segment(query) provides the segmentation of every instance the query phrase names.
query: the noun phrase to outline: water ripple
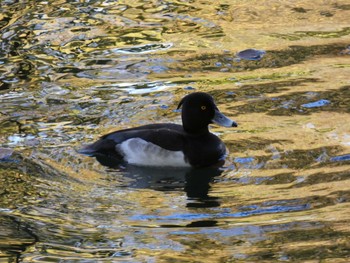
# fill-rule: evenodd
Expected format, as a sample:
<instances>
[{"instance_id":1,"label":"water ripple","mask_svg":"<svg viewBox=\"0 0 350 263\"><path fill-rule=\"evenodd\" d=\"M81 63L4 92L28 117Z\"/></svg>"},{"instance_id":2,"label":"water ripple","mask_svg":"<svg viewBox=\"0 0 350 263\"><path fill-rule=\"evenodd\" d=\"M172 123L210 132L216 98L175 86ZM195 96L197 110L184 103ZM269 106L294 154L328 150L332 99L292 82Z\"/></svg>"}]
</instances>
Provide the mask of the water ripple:
<instances>
[{"instance_id":1,"label":"water ripple","mask_svg":"<svg viewBox=\"0 0 350 263\"><path fill-rule=\"evenodd\" d=\"M245 211L233 213L208 214L193 213L185 214L174 214L166 216L144 215L136 215L131 217L130 219L140 221L157 220L161 221L172 220L204 220L224 218L238 218L247 217L257 215L275 213L290 212L301 211L305 210L310 209L310 205L306 204L301 205L287 206L274 206L266 208L257 208L253 210L249 211Z\"/></svg>"}]
</instances>

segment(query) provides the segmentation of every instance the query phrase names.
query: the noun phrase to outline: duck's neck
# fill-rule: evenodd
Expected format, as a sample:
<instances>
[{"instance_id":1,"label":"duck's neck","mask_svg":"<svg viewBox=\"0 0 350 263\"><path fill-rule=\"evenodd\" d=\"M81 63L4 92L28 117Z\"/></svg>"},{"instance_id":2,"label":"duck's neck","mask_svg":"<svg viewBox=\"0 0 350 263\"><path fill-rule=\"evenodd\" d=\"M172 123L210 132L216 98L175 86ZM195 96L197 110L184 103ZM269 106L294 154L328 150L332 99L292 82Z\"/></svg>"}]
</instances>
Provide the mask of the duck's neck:
<instances>
[{"instance_id":1,"label":"duck's neck","mask_svg":"<svg viewBox=\"0 0 350 263\"><path fill-rule=\"evenodd\" d=\"M209 133L209 129L208 126L203 127L199 129L198 128L196 129L192 129L185 125L183 127L186 133L187 132L189 134L194 135L198 135L205 134Z\"/></svg>"}]
</instances>

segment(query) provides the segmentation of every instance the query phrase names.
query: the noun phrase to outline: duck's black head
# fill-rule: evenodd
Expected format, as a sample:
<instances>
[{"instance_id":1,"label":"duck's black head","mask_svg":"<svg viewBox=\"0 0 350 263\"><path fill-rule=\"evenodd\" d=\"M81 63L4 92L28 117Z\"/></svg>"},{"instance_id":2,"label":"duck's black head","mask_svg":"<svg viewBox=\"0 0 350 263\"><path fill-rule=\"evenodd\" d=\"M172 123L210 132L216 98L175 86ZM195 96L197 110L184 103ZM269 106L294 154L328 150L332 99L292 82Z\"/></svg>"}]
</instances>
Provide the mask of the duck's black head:
<instances>
[{"instance_id":1,"label":"duck's black head","mask_svg":"<svg viewBox=\"0 0 350 263\"><path fill-rule=\"evenodd\" d=\"M237 123L223 115L219 110L215 104L214 99L209 94L202 92L195 92L185 96L180 102L178 106L178 110L182 105L182 119L184 130L189 133L199 133L208 132L208 124L214 123L226 127L237 127Z\"/></svg>"}]
</instances>

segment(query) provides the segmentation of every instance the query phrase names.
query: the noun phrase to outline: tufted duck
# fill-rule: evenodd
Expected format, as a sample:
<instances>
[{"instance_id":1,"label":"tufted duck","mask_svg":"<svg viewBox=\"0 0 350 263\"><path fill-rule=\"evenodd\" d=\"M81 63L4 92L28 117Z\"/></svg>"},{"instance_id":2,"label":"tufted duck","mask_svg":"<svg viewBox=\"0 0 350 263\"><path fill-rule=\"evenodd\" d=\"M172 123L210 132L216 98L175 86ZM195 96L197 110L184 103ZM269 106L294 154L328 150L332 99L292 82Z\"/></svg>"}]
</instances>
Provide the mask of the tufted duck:
<instances>
[{"instance_id":1,"label":"tufted duck","mask_svg":"<svg viewBox=\"0 0 350 263\"><path fill-rule=\"evenodd\" d=\"M182 107L182 125L167 123L152 124L116 131L102 136L99 140L92 144L86 146L78 152L92 156L104 155L107 156L112 156L119 160L123 160L131 164L142 166L199 167L218 165L223 163L226 156L226 148L223 142L215 135L209 132L208 125L211 123L215 123L225 127L237 127L237 123L227 117L220 112L215 104L213 99L209 94L202 92L194 92L184 97L179 103L178 108Z\"/></svg>"}]
</instances>

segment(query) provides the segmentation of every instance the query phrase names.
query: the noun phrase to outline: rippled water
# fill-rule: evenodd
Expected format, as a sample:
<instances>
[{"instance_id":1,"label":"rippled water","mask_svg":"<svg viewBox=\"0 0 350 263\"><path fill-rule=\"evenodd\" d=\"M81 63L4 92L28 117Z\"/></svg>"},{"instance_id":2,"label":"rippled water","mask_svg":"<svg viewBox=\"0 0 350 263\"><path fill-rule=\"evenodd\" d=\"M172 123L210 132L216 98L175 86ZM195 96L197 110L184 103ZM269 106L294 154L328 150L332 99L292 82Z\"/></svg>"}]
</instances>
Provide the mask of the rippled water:
<instances>
[{"instance_id":1,"label":"rippled water","mask_svg":"<svg viewBox=\"0 0 350 263\"><path fill-rule=\"evenodd\" d=\"M350 191L350 29L349 25L350 7L348 1L265 1L108 1L17 1L7 0L0 3L0 182L0 261L21 262L266 262L278 261L301 262L348 262L350 253ZM75 149L109 131L154 122L180 122L179 114L175 109L180 98L194 90L208 92L214 96L220 109L240 124L236 129L212 127L231 150L223 169L171 170L131 167L105 167L94 159L77 154Z\"/></svg>"}]
</instances>

